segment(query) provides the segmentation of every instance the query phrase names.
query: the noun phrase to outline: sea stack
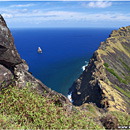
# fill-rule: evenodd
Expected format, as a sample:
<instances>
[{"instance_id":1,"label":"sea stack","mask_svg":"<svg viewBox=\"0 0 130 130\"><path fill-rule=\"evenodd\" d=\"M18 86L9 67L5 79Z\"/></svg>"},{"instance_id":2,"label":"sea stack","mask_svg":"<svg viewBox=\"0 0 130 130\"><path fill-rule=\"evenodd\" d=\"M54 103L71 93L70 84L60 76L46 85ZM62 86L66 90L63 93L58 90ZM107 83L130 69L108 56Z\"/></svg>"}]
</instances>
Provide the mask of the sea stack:
<instances>
[{"instance_id":1,"label":"sea stack","mask_svg":"<svg viewBox=\"0 0 130 130\"><path fill-rule=\"evenodd\" d=\"M42 50L39 46L38 49L38 53L42 53Z\"/></svg>"},{"instance_id":2,"label":"sea stack","mask_svg":"<svg viewBox=\"0 0 130 130\"><path fill-rule=\"evenodd\" d=\"M24 59L21 59L21 58L16 48L14 43L14 39L8 27L7 26L5 21L1 15L0 16L0 91L5 88L8 88L11 84L12 86L16 86L21 89L22 89L28 86L32 89L30 90L37 90L37 92L45 97L52 98L53 96L57 96L58 100L54 103L57 105L57 104L61 104L61 106L67 106L64 108L70 107L70 109L72 105L68 98L61 94L56 92L57 91L52 90L45 85L39 80L34 77L28 70L29 70L29 67ZM38 48L40 54L42 51L40 47ZM49 92L49 96L48 94Z\"/></svg>"}]
</instances>

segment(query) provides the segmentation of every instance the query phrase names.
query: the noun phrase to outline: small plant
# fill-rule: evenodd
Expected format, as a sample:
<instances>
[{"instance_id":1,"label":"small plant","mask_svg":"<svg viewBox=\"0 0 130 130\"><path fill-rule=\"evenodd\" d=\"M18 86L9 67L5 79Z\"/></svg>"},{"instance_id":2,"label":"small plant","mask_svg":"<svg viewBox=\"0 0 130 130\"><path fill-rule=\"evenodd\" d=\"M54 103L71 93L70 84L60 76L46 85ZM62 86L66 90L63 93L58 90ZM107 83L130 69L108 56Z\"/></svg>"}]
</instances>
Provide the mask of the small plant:
<instances>
[{"instance_id":1,"label":"small plant","mask_svg":"<svg viewBox=\"0 0 130 130\"><path fill-rule=\"evenodd\" d=\"M130 67L124 62L120 59L119 59L123 66L129 71L130 71Z\"/></svg>"},{"instance_id":2,"label":"small plant","mask_svg":"<svg viewBox=\"0 0 130 130\"><path fill-rule=\"evenodd\" d=\"M126 80L122 80L121 82L127 85L128 85L128 82Z\"/></svg>"},{"instance_id":3,"label":"small plant","mask_svg":"<svg viewBox=\"0 0 130 130\"><path fill-rule=\"evenodd\" d=\"M130 83L130 76L126 76L124 77L126 81Z\"/></svg>"},{"instance_id":4,"label":"small plant","mask_svg":"<svg viewBox=\"0 0 130 130\"><path fill-rule=\"evenodd\" d=\"M130 48L124 44L122 44L124 48L130 51Z\"/></svg>"},{"instance_id":5,"label":"small plant","mask_svg":"<svg viewBox=\"0 0 130 130\"><path fill-rule=\"evenodd\" d=\"M111 114L107 114L107 115L101 118L101 121L103 125L106 129L117 129L118 127L118 119L114 116Z\"/></svg>"},{"instance_id":6,"label":"small plant","mask_svg":"<svg viewBox=\"0 0 130 130\"><path fill-rule=\"evenodd\" d=\"M96 111L94 107L91 105L89 103L87 107L90 112L95 113Z\"/></svg>"},{"instance_id":7,"label":"small plant","mask_svg":"<svg viewBox=\"0 0 130 130\"><path fill-rule=\"evenodd\" d=\"M24 87L24 89L20 89L16 86L11 86L0 91L0 124L1 122L0 127L2 129L102 129L102 125L101 127L97 122L94 122L93 118L90 119L87 115L81 112L72 111L70 112L66 111L59 103L60 103L59 97L55 96L49 97L48 93L48 98L38 94L37 91L31 91L30 85L28 82L27 87Z\"/></svg>"},{"instance_id":8,"label":"small plant","mask_svg":"<svg viewBox=\"0 0 130 130\"><path fill-rule=\"evenodd\" d=\"M120 82L125 84L128 85L128 82L125 80L124 80L116 73L115 72L113 69L107 68L110 66L106 63L104 63L104 65L109 72L117 78Z\"/></svg>"},{"instance_id":9,"label":"small plant","mask_svg":"<svg viewBox=\"0 0 130 130\"><path fill-rule=\"evenodd\" d=\"M114 116L118 119L118 125L121 126L129 126L130 124L130 115L123 112L119 112L115 111L109 113Z\"/></svg>"},{"instance_id":10,"label":"small plant","mask_svg":"<svg viewBox=\"0 0 130 130\"><path fill-rule=\"evenodd\" d=\"M118 90L126 96L130 98L130 96L129 92L125 91L117 86L118 85L114 85L117 90Z\"/></svg>"},{"instance_id":11,"label":"small plant","mask_svg":"<svg viewBox=\"0 0 130 130\"><path fill-rule=\"evenodd\" d=\"M104 65L107 69L109 67L108 63L104 63Z\"/></svg>"}]
</instances>

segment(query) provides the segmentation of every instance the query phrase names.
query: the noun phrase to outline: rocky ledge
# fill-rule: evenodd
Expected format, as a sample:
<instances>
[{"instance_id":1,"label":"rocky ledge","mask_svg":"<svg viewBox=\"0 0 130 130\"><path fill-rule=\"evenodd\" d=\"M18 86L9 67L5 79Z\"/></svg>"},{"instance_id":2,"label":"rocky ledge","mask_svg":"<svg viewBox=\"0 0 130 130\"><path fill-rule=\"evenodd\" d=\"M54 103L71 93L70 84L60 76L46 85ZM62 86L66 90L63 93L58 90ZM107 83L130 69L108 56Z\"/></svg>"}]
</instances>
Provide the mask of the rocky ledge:
<instances>
[{"instance_id":1,"label":"rocky ledge","mask_svg":"<svg viewBox=\"0 0 130 130\"><path fill-rule=\"evenodd\" d=\"M18 52L15 47L14 42L13 36L12 36L10 31L6 24L6 23L1 15L0 16L0 90L3 90L1 89L7 87L10 85L15 85L21 89L28 86L28 84L29 84L32 90L38 90L38 93L48 97L49 98L50 98L55 95L56 97L57 95L58 99L56 102L56 104L60 104L66 108L70 110L71 110L72 106L72 105L69 100L65 96L50 89L40 81L33 76L28 70L29 70L29 68L25 60L21 59L21 58Z\"/></svg>"},{"instance_id":2,"label":"rocky ledge","mask_svg":"<svg viewBox=\"0 0 130 130\"><path fill-rule=\"evenodd\" d=\"M121 111L125 112L130 113L130 26L126 26L128 27L123 27L118 30L113 30L109 37L110 38L107 38L105 42L101 42L100 46L99 47L94 53L90 60L88 65L85 69L85 70L81 75L73 84L69 92L72 92L72 96L73 104L79 106L85 103L89 103L90 102L94 103L100 108L104 108L105 110L114 111Z\"/></svg>"}]
</instances>

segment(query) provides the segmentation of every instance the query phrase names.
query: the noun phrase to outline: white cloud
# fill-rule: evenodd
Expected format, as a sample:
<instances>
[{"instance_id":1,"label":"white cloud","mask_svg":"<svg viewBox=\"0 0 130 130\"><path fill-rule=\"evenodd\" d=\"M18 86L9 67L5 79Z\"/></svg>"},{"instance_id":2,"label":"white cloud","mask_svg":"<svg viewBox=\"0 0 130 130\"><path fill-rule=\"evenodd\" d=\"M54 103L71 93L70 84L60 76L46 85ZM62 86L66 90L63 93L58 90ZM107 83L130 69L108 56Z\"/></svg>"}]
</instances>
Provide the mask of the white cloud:
<instances>
[{"instance_id":1,"label":"white cloud","mask_svg":"<svg viewBox=\"0 0 130 130\"><path fill-rule=\"evenodd\" d=\"M112 5L112 2L105 1L99 0L101 1L91 2L87 3L89 4L83 3L82 2L82 6L86 8L104 8L108 7Z\"/></svg>"},{"instance_id":2,"label":"white cloud","mask_svg":"<svg viewBox=\"0 0 130 130\"><path fill-rule=\"evenodd\" d=\"M1 15L5 18L13 18L14 17L13 14L4 13Z\"/></svg>"},{"instance_id":3,"label":"white cloud","mask_svg":"<svg viewBox=\"0 0 130 130\"><path fill-rule=\"evenodd\" d=\"M6 18L11 22L16 21L20 24L26 21L28 25L29 24L32 22L35 24L42 23L42 22L57 21L67 21L76 22L74 21L94 22L98 21L98 22L102 21L106 22L107 21L113 22L130 21L130 12L129 14L117 13L108 12L96 13L91 14L86 12L81 12L63 11L52 11L34 10L30 11L26 9L20 9L18 10L4 10L4 12L2 12L3 17L6 19Z\"/></svg>"},{"instance_id":4,"label":"white cloud","mask_svg":"<svg viewBox=\"0 0 130 130\"><path fill-rule=\"evenodd\" d=\"M27 7L34 6L34 4L22 4L24 5L20 4L22 5L12 5L9 7Z\"/></svg>"}]
</instances>

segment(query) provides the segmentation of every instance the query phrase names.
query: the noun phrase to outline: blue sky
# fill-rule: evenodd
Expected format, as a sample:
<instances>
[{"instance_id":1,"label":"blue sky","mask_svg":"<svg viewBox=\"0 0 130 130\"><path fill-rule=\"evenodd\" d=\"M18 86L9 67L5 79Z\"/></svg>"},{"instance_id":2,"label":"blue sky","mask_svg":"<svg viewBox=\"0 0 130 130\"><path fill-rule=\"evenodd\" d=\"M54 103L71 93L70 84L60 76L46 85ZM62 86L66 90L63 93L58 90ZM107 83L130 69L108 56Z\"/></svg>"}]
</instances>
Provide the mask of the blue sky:
<instances>
[{"instance_id":1,"label":"blue sky","mask_svg":"<svg viewBox=\"0 0 130 130\"><path fill-rule=\"evenodd\" d=\"M99 0L101 1L27 1L0 1L0 14L5 18L7 25L11 28L26 28L57 27L110 27L114 28L117 27L117 28L130 25L130 1L103 1Z\"/></svg>"}]
</instances>

